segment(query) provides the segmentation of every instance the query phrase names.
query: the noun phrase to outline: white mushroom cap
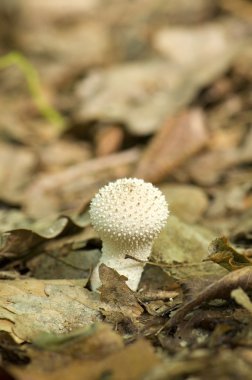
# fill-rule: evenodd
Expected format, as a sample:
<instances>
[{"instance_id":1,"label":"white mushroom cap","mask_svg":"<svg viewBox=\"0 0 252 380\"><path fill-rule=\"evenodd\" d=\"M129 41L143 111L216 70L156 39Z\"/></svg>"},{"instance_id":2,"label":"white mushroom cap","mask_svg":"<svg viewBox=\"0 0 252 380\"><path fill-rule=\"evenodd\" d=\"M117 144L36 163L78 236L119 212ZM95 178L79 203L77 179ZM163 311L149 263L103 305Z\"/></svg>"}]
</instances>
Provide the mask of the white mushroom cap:
<instances>
[{"instance_id":1,"label":"white mushroom cap","mask_svg":"<svg viewBox=\"0 0 252 380\"><path fill-rule=\"evenodd\" d=\"M161 191L150 183L147 183L140 179L132 178L123 178L109 184L100 189L91 202L90 209L91 222L103 241L103 254L107 258L103 257L102 262L109 262L112 267L111 258L123 258L122 267L128 263L131 267L138 264L130 262L129 259L124 259L127 254L146 261L151 252L152 242L158 235L164 226L168 216L168 207L164 196ZM122 269L119 273L129 275L129 272ZM117 260L117 270L119 265Z\"/></svg>"},{"instance_id":2,"label":"white mushroom cap","mask_svg":"<svg viewBox=\"0 0 252 380\"><path fill-rule=\"evenodd\" d=\"M164 226L168 216L168 207L164 196L158 188L154 187L151 183L147 183L140 179L132 178L123 178L104 186L96 195L91 202L90 211L91 222L101 237L109 237L114 240L127 240L129 243L135 240L146 242L144 241L152 240L156 237Z\"/></svg>"}]
</instances>

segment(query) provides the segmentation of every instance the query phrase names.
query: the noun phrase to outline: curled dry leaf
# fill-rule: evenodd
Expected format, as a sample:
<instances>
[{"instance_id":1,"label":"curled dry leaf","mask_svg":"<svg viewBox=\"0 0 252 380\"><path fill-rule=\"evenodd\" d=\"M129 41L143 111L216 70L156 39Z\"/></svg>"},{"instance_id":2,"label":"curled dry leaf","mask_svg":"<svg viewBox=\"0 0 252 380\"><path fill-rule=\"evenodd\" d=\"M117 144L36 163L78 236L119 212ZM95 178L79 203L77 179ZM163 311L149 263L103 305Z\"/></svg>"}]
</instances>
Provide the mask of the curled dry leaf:
<instances>
[{"instance_id":1,"label":"curled dry leaf","mask_svg":"<svg viewBox=\"0 0 252 380\"><path fill-rule=\"evenodd\" d=\"M190 301L185 303L164 326L166 328L170 328L177 325L183 318L195 308L200 306L201 304L209 301L215 299L225 299L229 298L232 291L233 290L239 287L244 290L248 290L252 288L252 268L246 267L233 272L229 273L222 278L214 282L199 293L195 298Z\"/></svg>"},{"instance_id":2,"label":"curled dry leaf","mask_svg":"<svg viewBox=\"0 0 252 380\"><path fill-rule=\"evenodd\" d=\"M53 239L57 239L74 234L83 230L83 227L74 222L71 218L67 217L61 217L49 228L42 234L26 229L18 229L6 232L0 235L0 260L6 258L8 259L6 263L8 264L11 261L19 259L29 258L29 253L33 252L32 253L31 257L35 256L38 252L42 251L42 245L47 242Z\"/></svg>"},{"instance_id":3,"label":"curled dry leaf","mask_svg":"<svg viewBox=\"0 0 252 380\"><path fill-rule=\"evenodd\" d=\"M242 306L252 314L252 304L249 297L248 296L244 291L242 288L236 288L238 289L234 289L231 293L231 296L236 302L237 303Z\"/></svg>"},{"instance_id":4,"label":"curled dry leaf","mask_svg":"<svg viewBox=\"0 0 252 380\"><path fill-rule=\"evenodd\" d=\"M176 168L202 148L207 142L208 136L203 113L198 109L193 109L168 120L152 140L142 156L136 169L134 175L147 181L154 182L158 182L164 179Z\"/></svg>"},{"instance_id":5,"label":"curled dry leaf","mask_svg":"<svg viewBox=\"0 0 252 380\"><path fill-rule=\"evenodd\" d=\"M221 237L212 241L209 247L209 254L206 260L210 260L220 265L229 271L233 271L242 268L246 266L252 266L252 260L244 254L240 253L231 246L226 237Z\"/></svg>"}]
</instances>

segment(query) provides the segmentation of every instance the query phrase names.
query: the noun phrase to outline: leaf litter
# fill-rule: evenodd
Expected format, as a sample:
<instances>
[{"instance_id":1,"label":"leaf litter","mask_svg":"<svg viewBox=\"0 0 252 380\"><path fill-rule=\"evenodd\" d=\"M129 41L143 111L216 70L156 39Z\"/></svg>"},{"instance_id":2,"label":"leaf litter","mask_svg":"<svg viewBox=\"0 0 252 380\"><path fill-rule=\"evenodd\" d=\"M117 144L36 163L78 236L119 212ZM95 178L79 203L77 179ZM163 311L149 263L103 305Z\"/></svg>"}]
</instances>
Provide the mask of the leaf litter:
<instances>
[{"instance_id":1,"label":"leaf litter","mask_svg":"<svg viewBox=\"0 0 252 380\"><path fill-rule=\"evenodd\" d=\"M106 6L99 0L45 3L41 0L12 1L0 3L0 102L1 106L0 133L0 376L14 380L71 378L80 379L204 379L251 378L252 357L251 280L251 204L251 164L252 158L251 105L251 7L248 1L220 1L169 2L146 0L121 3L109 0ZM130 291L125 278L105 265L100 267L101 287L97 293L90 291L89 278L101 255L101 242L91 227L87 210L91 199L98 189L106 183L127 176L136 176L155 183L164 193L170 206L171 215L166 226L154 244L152 255L147 263L137 292Z\"/></svg>"}]
</instances>

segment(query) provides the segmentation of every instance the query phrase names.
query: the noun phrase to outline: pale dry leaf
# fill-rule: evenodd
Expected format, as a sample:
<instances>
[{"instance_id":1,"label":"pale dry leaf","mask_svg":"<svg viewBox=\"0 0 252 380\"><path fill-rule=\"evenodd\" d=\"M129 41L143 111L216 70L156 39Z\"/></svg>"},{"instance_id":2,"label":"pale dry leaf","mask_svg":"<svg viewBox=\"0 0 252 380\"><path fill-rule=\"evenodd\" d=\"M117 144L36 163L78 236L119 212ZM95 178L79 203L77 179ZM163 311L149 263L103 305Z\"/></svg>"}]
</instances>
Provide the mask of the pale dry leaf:
<instances>
[{"instance_id":1,"label":"pale dry leaf","mask_svg":"<svg viewBox=\"0 0 252 380\"><path fill-rule=\"evenodd\" d=\"M153 40L154 47L163 55L190 71L190 69L194 70L198 67L199 71L196 79L203 78L202 74L214 68L216 70L220 69L220 62L224 65L226 64L225 60L228 62L236 52L242 39L242 35L234 41L234 34L240 30L241 26L239 22L232 20L220 20L217 22L209 23L192 26L176 26L168 27L158 30ZM204 65L207 66L204 71ZM217 60L219 64L215 64Z\"/></svg>"},{"instance_id":2,"label":"pale dry leaf","mask_svg":"<svg viewBox=\"0 0 252 380\"><path fill-rule=\"evenodd\" d=\"M234 289L231 293L231 298L233 298L239 305L243 307L247 310L252 314L252 303L249 297L245 291L241 288L236 288L238 289Z\"/></svg>"},{"instance_id":3,"label":"pale dry leaf","mask_svg":"<svg viewBox=\"0 0 252 380\"><path fill-rule=\"evenodd\" d=\"M162 262L168 264L175 262L187 262L200 263L207 254L208 245L214 237L214 234L209 230L200 226L186 224L172 214L168 219L166 226L155 241L153 247L153 252L152 257L158 262Z\"/></svg>"},{"instance_id":4,"label":"pale dry leaf","mask_svg":"<svg viewBox=\"0 0 252 380\"><path fill-rule=\"evenodd\" d=\"M217 52L213 45L210 53L211 59L205 60L204 54L199 53L200 59L195 59L189 67L178 63L169 56L166 60L136 61L132 63L125 63L109 68L94 70L87 75L78 85L76 91L76 96L79 103L79 108L76 113L75 117L80 122L91 120L103 120L113 122L122 122L130 132L136 135L147 135L157 131L167 118L173 115L190 103L201 88L211 83L231 66L238 52L242 47L248 32L243 30L239 22L234 22L227 26L222 27L222 21L215 27L221 31L217 35ZM173 48L182 53L187 49L181 49L181 45L174 41ZM200 45L206 46L205 40L201 41L201 27L196 37L200 40ZM211 42L216 40L213 26L209 33L209 39L214 34ZM184 38L187 42L188 31L184 32ZM189 46L190 56L196 56ZM236 39L233 37L237 33Z\"/></svg>"},{"instance_id":5,"label":"pale dry leaf","mask_svg":"<svg viewBox=\"0 0 252 380\"><path fill-rule=\"evenodd\" d=\"M84 80L79 83L76 89L76 95L79 102L79 108L76 113L76 119L80 122L91 120L100 120L114 122L123 122L129 131L135 134L142 135L152 133L159 128L165 118L176 111L191 98L191 89L182 91L184 80L184 73L181 73L180 69L173 64L158 60L146 61L126 63L104 69L94 70L90 72Z\"/></svg>"},{"instance_id":6,"label":"pale dry leaf","mask_svg":"<svg viewBox=\"0 0 252 380\"><path fill-rule=\"evenodd\" d=\"M77 328L89 325L95 321L100 320L98 308L99 303L96 295L83 288L83 280L44 280L26 279L28 280L1 281L0 296L0 313L1 319L10 321L12 324L11 332L14 339L25 341L30 341L41 332L49 332L57 334L65 333ZM10 331L9 325L7 325L8 331Z\"/></svg>"}]
</instances>

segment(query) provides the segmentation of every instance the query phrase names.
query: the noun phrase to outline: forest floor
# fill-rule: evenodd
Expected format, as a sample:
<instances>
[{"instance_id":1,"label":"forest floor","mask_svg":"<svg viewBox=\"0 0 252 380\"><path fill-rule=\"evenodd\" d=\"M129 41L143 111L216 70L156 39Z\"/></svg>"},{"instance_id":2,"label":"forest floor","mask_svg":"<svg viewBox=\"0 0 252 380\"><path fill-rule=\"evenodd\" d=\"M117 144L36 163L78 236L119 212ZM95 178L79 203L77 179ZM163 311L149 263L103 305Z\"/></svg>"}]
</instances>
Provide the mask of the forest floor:
<instances>
[{"instance_id":1,"label":"forest floor","mask_svg":"<svg viewBox=\"0 0 252 380\"><path fill-rule=\"evenodd\" d=\"M115 0L61 0L49 2L42 0L2 0L0 4L0 320L0 378L4 380L124 380L174 380L251 379L252 363L252 187L252 4L250 0L203 0L185 1L141 0L120 2ZM101 268L102 285L99 294L90 290L90 275L101 254L101 242L90 223L88 209L90 200L104 184L122 177L136 177L155 184L164 193L171 211L167 224L154 244L152 255L147 263L137 292L130 291L123 277L109 267Z\"/></svg>"}]
</instances>

